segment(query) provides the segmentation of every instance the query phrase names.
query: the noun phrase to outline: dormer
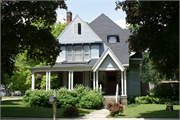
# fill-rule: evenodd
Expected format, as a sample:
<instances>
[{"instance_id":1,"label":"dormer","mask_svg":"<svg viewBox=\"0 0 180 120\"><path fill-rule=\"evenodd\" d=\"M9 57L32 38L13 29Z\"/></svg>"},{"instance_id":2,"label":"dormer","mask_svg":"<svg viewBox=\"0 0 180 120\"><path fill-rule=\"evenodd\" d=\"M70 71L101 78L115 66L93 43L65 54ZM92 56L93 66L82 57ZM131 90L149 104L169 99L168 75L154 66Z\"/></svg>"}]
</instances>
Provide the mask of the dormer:
<instances>
[{"instance_id":1,"label":"dormer","mask_svg":"<svg viewBox=\"0 0 180 120\"><path fill-rule=\"evenodd\" d=\"M110 44L120 42L119 37L118 35L108 35L107 38L107 43L112 43Z\"/></svg>"}]
</instances>

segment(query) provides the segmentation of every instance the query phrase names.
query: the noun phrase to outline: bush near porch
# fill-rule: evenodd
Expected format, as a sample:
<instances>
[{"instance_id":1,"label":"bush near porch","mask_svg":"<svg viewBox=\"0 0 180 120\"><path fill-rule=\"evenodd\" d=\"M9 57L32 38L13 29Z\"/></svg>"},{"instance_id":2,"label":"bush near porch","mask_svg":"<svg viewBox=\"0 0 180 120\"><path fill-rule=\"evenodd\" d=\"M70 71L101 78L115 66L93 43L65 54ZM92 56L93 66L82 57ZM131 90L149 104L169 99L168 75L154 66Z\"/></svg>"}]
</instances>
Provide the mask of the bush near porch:
<instances>
[{"instance_id":1,"label":"bush near porch","mask_svg":"<svg viewBox=\"0 0 180 120\"><path fill-rule=\"evenodd\" d=\"M97 90L92 90L88 87L84 87L83 85L76 85L73 90L69 90L65 87L63 87L59 89L56 90L57 95L56 98L57 101L56 102L58 108L67 108L71 106L74 106L84 108L88 108L90 109L95 108L100 108L102 104L104 99L103 98L101 94L100 96L100 90L96 91ZM53 91L55 90L47 90L49 91L43 90L28 90L25 94L23 98L23 102L28 106L43 107L51 107L51 105L49 102L49 97L52 96L53 96Z\"/></svg>"}]
</instances>

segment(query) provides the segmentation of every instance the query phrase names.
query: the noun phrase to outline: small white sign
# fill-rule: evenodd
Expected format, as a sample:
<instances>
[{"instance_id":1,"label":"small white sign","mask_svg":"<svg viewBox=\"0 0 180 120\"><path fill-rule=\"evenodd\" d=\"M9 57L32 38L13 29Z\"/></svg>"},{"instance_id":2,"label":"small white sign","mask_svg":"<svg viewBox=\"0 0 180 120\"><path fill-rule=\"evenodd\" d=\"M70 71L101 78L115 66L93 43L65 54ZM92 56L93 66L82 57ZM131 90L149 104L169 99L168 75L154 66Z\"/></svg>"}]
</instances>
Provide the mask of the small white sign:
<instances>
[{"instance_id":1,"label":"small white sign","mask_svg":"<svg viewBox=\"0 0 180 120\"><path fill-rule=\"evenodd\" d=\"M54 96L50 96L49 98L49 102L52 103L53 103L54 99Z\"/></svg>"}]
</instances>

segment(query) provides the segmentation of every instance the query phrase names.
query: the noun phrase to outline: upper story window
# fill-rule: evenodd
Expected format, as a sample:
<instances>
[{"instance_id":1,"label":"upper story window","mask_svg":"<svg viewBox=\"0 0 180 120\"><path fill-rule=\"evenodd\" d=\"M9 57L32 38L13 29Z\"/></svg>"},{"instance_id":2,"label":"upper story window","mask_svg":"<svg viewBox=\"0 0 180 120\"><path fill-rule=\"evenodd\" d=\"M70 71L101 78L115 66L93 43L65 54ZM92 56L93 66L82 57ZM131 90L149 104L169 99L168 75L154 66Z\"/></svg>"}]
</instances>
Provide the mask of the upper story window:
<instances>
[{"instance_id":1,"label":"upper story window","mask_svg":"<svg viewBox=\"0 0 180 120\"><path fill-rule=\"evenodd\" d=\"M80 46L75 46L74 49L74 61L82 61L82 47Z\"/></svg>"},{"instance_id":2,"label":"upper story window","mask_svg":"<svg viewBox=\"0 0 180 120\"><path fill-rule=\"evenodd\" d=\"M84 61L88 61L90 57L88 56L90 55L89 46L84 46Z\"/></svg>"},{"instance_id":3,"label":"upper story window","mask_svg":"<svg viewBox=\"0 0 180 120\"><path fill-rule=\"evenodd\" d=\"M72 61L72 48L73 47L69 46L67 48L67 61Z\"/></svg>"},{"instance_id":4,"label":"upper story window","mask_svg":"<svg viewBox=\"0 0 180 120\"><path fill-rule=\"evenodd\" d=\"M114 43L121 42L119 40L119 36L114 35L110 35L108 36L107 37L107 42L110 43Z\"/></svg>"},{"instance_id":5,"label":"upper story window","mask_svg":"<svg viewBox=\"0 0 180 120\"><path fill-rule=\"evenodd\" d=\"M80 35L81 33L81 23L76 24L78 23L74 23L74 34L76 35Z\"/></svg>"}]
</instances>

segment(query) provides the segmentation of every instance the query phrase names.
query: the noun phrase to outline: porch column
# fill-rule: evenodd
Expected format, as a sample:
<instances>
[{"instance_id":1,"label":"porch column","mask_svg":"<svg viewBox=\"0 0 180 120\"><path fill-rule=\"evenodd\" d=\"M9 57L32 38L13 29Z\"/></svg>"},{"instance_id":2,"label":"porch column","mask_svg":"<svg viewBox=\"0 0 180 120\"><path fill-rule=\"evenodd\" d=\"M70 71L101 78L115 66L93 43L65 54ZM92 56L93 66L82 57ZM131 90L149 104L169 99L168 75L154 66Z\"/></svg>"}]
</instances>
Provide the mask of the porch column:
<instances>
[{"instance_id":1,"label":"porch column","mask_svg":"<svg viewBox=\"0 0 180 120\"><path fill-rule=\"evenodd\" d=\"M48 89L48 71L46 71L46 92Z\"/></svg>"},{"instance_id":2,"label":"porch column","mask_svg":"<svg viewBox=\"0 0 180 120\"><path fill-rule=\"evenodd\" d=\"M71 90L73 90L73 71L71 71Z\"/></svg>"},{"instance_id":3,"label":"porch column","mask_svg":"<svg viewBox=\"0 0 180 120\"><path fill-rule=\"evenodd\" d=\"M71 80L70 82L71 74L70 76L71 72L69 70L69 77L68 88L70 91L70 84Z\"/></svg>"},{"instance_id":4,"label":"porch column","mask_svg":"<svg viewBox=\"0 0 180 120\"><path fill-rule=\"evenodd\" d=\"M51 88L51 71L49 71L49 91Z\"/></svg>"},{"instance_id":5,"label":"porch column","mask_svg":"<svg viewBox=\"0 0 180 120\"><path fill-rule=\"evenodd\" d=\"M96 71L96 87L98 90L98 71Z\"/></svg>"},{"instance_id":6,"label":"porch column","mask_svg":"<svg viewBox=\"0 0 180 120\"><path fill-rule=\"evenodd\" d=\"M124 70L124 92L125 90L124 95L126 96L127 95L126 86L126 70Z\"/></svg>"},{"instance_id":7,"label":"porch column","mask_svg":"<svg viewBox=\"0 0 180 120\"><path fill-rule=\"evenodd\" d=\"M93 91L95 88L95 72L93 70Z\"/></svg>"},{"instance_id":8,"label":"porch column","mask_svg":"<svg viewBox=\"0 0 180 120\"><path fill-rule=\"evenodd\" d=\"M35 88L35 74L36 73L32 72L32 90L36 89Z\"/></svg>"},{"instance_id":9,"label":"porch column","mask_svg":"<svg viewBox=\"0 0 180 120\"><path fill-rule=\"evenodd\" d=\"M123 85L123 71L121 71L121 94L123 97L124 93L123 88L124 90Z\"/></svg>"}]
</instances>

